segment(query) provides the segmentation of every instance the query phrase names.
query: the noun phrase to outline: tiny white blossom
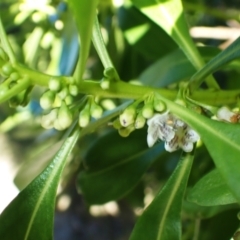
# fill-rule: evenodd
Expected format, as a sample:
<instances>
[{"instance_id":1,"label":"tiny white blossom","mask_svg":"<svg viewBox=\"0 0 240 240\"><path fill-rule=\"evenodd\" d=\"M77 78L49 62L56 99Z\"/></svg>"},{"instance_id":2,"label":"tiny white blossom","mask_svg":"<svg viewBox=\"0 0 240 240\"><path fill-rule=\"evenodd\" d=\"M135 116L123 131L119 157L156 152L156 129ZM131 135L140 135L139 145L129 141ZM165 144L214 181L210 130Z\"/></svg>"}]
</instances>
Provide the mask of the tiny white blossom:
<instances>
[{"instance_id":1,"label":"tiny white blossom","mask_svg":"<svg viewBox=\"0 0 240 240\"><path fill-rule=\"evenodd\" d=\"M216 115L217 119L228 122L235 123L239 122L240 117L239 113L235 113L230 110L230 109L225 106L224 106L219 109L218 110Z\"/></svg>"},{"instance_id":2,"label":"tiny white blossom","mask_svg":"<svg viewBox=\"0 0 240 240\"><path fill-rule=\"evenodd\" d=\"M175 151L181 148L186 152L191 152L193 149L193 143L197 142L200 138L198 134L185 123L168 112L161 114L156 114L151 118L147 122L148 126L148 130L147 141L149 147L151 147L155 144L158 139L165 141L165 147L166 151L171 152Z\"/></svg>"}]
</instances>

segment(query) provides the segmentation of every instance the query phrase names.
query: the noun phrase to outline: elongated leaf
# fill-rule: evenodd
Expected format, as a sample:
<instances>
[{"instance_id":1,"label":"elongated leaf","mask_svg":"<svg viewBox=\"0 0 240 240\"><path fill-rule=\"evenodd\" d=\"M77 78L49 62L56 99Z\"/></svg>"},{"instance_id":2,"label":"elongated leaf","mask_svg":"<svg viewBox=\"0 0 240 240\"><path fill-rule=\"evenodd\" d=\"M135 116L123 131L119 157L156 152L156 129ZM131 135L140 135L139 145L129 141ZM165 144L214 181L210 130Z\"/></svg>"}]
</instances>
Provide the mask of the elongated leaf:
<instances>
[{"instance_id":1,"label":"elongated leaf","mask_svg":"<svg viewBox=\"0 0 240 240\"><path fill-rule=\"evenodd\" d=\"M166 184L161 190L160 192L149 206L144 212L137 222L131 235L130 240L144 240L148 239L155 240L167 240L172 239L176 240L181 239L181 219L180 215L181 211L183 197L187 183L193 160L193 153L189 154L183 153L179 162L175 170Z\"/></svg>"},{"instance_id":2,"label":"elongated leaf","mask_svg":"<svg viewBox=\"0 0 240 240\"><path fill-rule=\"evenodd\" d=\"M186 55L195 68L198 69L202 67L204 63L203 62L189 34L189 30L184 17L182 4L180 0L157 0L159 1L151 0L132 0L133 4L137 6L142 12L163 29L171 36L183 51Z\"/></svg>"},{"instance_id":3,"label":"elongated leaf","mask_svg":"<svg viewBox=\"0 0 240 240\"><path fill-rule=\"evenodd\" d=\"M198 86L206 77L217 70L231 61L240 57L240 38L238 38L227 48L220 53L216 56L210 61L202 68L196 73L191 77L191 81L194 82L193 84Z\"/></svg>"},{"instance_id":4,"label":"elongated leaf","mask_svg":"<svg viewBox=\"0 0 240 240\"><path fill-rule=\"evenodd\" d=\"M155 87L163 87L176 82L190 78L195 71L195 69L180 49L178 49L160 59L149 67L140 75L140 79L144 84L149 85ZM217 48L209 47L200 47L198 49L205 61L208 61L221 51Z\"/></svg>"},{"instance_id":5,"label":"elongated leaf","mask_svg":"<svg viewBox=\"0 0 240 240\"><path fill-rule=\"evenodd\" d=\"M0 240L21 239L25 240L30 239L52 239L53 219L55 200L56 193L61 174L67 160L67 158L72 150L79 136L79 131L75 131L74 134L67 139L52 161L41 174L37 177L22 191L19 194L7 207L0 216Z\"/></svg>"},{"instance_id":6,"label":"elongated leaf","mask_svg":"<svg viewBox=\"0 0 240 240\"><path fill-rule=\"evenodd\" d=\"M94 18L96 14L96 9L98 1L99 0L80 0L82 1L74 0L68 0L70 6L76 20L77 27L80 37L80 44L81 42L80 51L80 57L75 75L77 78L81 79L84 71L85 66L89 51L91 41L92 33L92 28L94 20Z\"/></svg>"},{"instance_id":7,"label":"elongated leaf","mask_svg":"<svg viewBox=\"0 0 240 240\"><path fill-rule=\"evenodd\" d=\"M239 172L240 166L239 155L240 157L240 125L236 124L226 123L220 122L213 120L207 118L170 101L165 99L169 109L193 128L200 134L202 139L215 163L224 180L225 180L231 191L238 201L240 203L240 192L239 188L240 176Z\"/></svg>"},{"instance_id":8,"label":"elongated leaf","mask_svg":"<svg viewBox=\"0 0 240 240\"><path fill-rule=\"evenodd\" d=\"M236 203L237 201L230 191L229 188L226 183L217 169L215 169L203 177L193 188L189 193L188 198L189 201L196 203L202 206L208 206L223 205L227 204Z\"/></svg>"},{"instance_id":9,"label":"elongated leaf","mask_svg":"<svg viewBox=\"0 0 240 240\"><path fill-rule=\"evenodd\" d=\"M146 142L146 133L136 131L126 139L117 135L118 133L114 132L102 139L100 143L94 144L87 155L85 163L88 169L79 173L78 180L78 188L83 194L89 204L101 204L111 200L119 199L133 189L137 184L143 175L153 162L156 160L163 150L163 145L150 149L148 148Z\"/></svg>"}]
</instances>

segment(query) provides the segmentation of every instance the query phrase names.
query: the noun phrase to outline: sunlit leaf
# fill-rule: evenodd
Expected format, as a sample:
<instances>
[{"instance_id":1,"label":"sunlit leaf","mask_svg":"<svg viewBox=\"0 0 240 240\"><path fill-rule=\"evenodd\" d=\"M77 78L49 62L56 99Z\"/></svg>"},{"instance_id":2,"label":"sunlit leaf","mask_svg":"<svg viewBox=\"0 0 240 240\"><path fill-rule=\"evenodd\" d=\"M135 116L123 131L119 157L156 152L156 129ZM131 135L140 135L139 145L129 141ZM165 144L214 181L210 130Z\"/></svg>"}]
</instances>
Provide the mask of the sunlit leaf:
<instances>
[{"instance_id":1,"label":"sunlit leaf","mask_svg":"<svg viewBox=\"0 0 240 240\"><path fill-rule=\"evenodd\" d=\"M239 159L240 151L240 125L215 121L187 109L179 105L165 99L169 109L180 118L190 125L194 129L200 134L203 141L207 148L219 171L223 178L226 182L230 190L240 203L240 193L238 185L240 181L240 173L239 175L240 163Z\"/></svg>"},{"instance_id":2,"label":"sunlit leaf","mask_svg":"<svg viewBox=\"0 0 240 240\"><path fill-rule=\"evenodd\" d=\"M180 215L182 206L182 201L187 183L193 160L193 153L189 154L183 153L179 162L175 170L169 179L164 187L162 188L153 201L144 212L137 222L133 230L130 240L144 240L148 239L155 240L167 240L172 239L176 240L181 239L181 219Z\"/></svg>"},{"instance_id":3,"label":"sunlit leaf","mask_svg":"<svg viewBox=\"0 0 240 240\"><path fill-rule=\"evenodd\" d=\"M138 131L134 132L127 138L121 138L115 130L92 145L87 154L85 162L86 170L80 173L78 177L78 188L80 192L82 192L86 200L90 204L101 204L111 200L119 199L133 189L137 184L143 175L153 162L156 160L163 150L163 146L157 146L154 148L149 149L146 142L146 131Z\"/></svg>"},{"instance_id":4,"label":"sunlit leaf","mask_svg":"<svg viewBox=\"0 0 240 240\"><path fill-rule=\"evenodd\" d=\"M55 204L55 197L61 174L69 155L73 148L79 136L79 131L75 131L72 136L68 137L60 149L51 162L41 174L37 177L22 191L18 195L7 207L0 216L0 240L21 239L52 239L53 220Z\"/></svg>"},{"instance_id":5,"label":"sunlit leaf","mask_svg":"<svg viewBox=\"0 0 240 240\"><path fill-rule=\"evenodd\" d=\"M184 16L182 4L180 0L157 0L159 1L151 0L132 0L133 4L137 6L142 12L163 29L171 36L183 51L187 57L196 69L202 68L203 62L189 34L189 30Z\"/></svg>"},{"instance_id":6,"label":"sunlit leaf","mask_svg":"<svg viewBox=\"0 0 240 240\"><path fill-rule=\"evenodd\" d=\"M236 203L237 201L230 191L229 188L226 183L217 169L215 169L203 177L190 191L188 196L188 200L203 206L225 205L226 204Z\"/></svg>"},{"instance_id":7,"label":"sunlit leaf","mask_svg":"<svg viewBox=\"0 0 240 240\"><path fill-rule=\"evenodd\" d=\"M80 44L81 42L80 51L80 57L76 73L78 78L82 78L82 77L85 67L86 62L88 55L91 42L92 34L92 28L94 20L96 13L96 9L98 1L99 0L80 0L82 1L74 0L68 0L70 6L76 20L77 27L80 37Z\"/></svg>"}]
</instances>

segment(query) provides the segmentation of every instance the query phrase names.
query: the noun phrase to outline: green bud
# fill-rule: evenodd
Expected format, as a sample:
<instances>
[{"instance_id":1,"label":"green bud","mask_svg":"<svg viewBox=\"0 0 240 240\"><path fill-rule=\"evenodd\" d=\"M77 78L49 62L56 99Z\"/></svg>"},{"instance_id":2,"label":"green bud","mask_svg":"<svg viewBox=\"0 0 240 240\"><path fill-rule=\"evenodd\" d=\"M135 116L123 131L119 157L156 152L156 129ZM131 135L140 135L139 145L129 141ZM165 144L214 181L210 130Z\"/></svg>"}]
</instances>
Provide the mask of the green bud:
<instances>
[{"instance_id":1,"label":"green bud","mask_svg":"<svg viewBox=\"0 0 240 240\"><path fill-rule=\"evenodd\" d=\"M133 106L129 106L129 108L128 106L120 116L120 122L123 127L126 127L133 123L134 123L136 114L136 108Z\"/></svg>"},{"instance_id":2,"label":"green bud","mask_svg":"<svg viewBox=\"0 0 240 240\"><path fill-rule=\"evenodd\" d=\"M55 93L49 90L48 90L44 93L43 94L40 99L40 106L44 109L50 109L52 107L55 100Z\"/></svg>"},{"instance_id":3,"label":"green bud","mask_svg":"<svg viewBox=\"0 0 240 240\"><path fill-rule=\"evenodd\" d=\"M90 120L90 114L88 108L85 108L80 112L79 117L79 126L83 128L84 127L85 127L89 124Z\"/></svg>"},{"instance_id":4,"label":"green bud","mask_svg":"<svg viewBox=\"0 0 240 240\"><path fill-rule=\"evenodd\" d=\"M73 97L71 95L67 95L69 96L66 96L65 101L68 106L72 104L73 102Z\"/></svg>"},{"instance_id":5,"label":"green bud","mask_svg":"<svg viewBox=\"0 0 240 240\"><path fill-rule=\"evenodd\" d=\"M43 115L41 119L41 123L42 127L46 129L50 129L54 127L54 122L57 117L58 109L54 109L52 110L47 114Z\"/></svg>"},{"instance_id":6,"label":"green bud","mask_svg":"<svg viewBox=\"0 0 240 240\"><path fill-rule=\"evenodd\" d=\"M97 119L101 117L103 112L103 110L99 105L94 102L92 102L90 110L90 113L92 117Z\"/></svg>"},{"instance_id":7,"label":"green bud","mask_svg":"<svg viewBox=\"0 0 240 240\"><path fill-rule=\"evenodd\" d=\"M10 75L14 70L11 64L10 63L6 63L6 64L2 66L2 74L7 77L10 76Z\"/></svg>"},{"instance_id":8,"label":"green bud","mask_svg":"<svg viewBox=\"0 0 240 240\"><path fill-rule=\"evenodd\" d=\"M114 120L112 124L114 128L118 130L118 129L122 128L122 126L120 122L120 119L118 118Z\"/></svg>"},{"instance_id":9,"label":"green bud","mask_svg":"<svg viewBox=\"0 0 240 240\"><path fill-rule=\"evenodd\" d=\"M58 115L57 117L59 126L63 129L65 129L71 125L72 123L72 117L73 119L72 113L68 107L67 106L65 102L63 101L61 105L61 106L58 111Z\"/></svg>"},{"instance_id":10,"label":"green bud","mask_svg":"<svg viewBox=\"0 0 240 240\"><path fill-rule=\"evenodd\" d=\"M129 125L128 127L124 128L120 128L118 131L120 136L124 137L128 137L129 136L131 132L135 130L134 124Z\"/></svg>"},{"instance_id":11,"label":"green bud","mask_svg":"<svg viewBox=\"0 0 240 240\"><path fill-rule=\"evenodd\" d=\"M0 47L0 58L4 61L8 61L9 59L9 58L5 51Z\"/></svg>"},{"instance_id":12,"label":"green bud","mask_svg":"<svg viewBox=\"0 0 240 240\"><path fill-rule=\"evenodd\" d=\"M100 84L101 88L104 89L104 90L109 89L110 85L110 80L106 78L103 78Z\"/></svg>"},{"instance_id":13,"label":"green bud","mask_svg":"<svg viewBox=\"0 0 240 240\"><path fill-rule=\"evenodd\" d=\"M153 106L152 103L148 103L144 105L142 109L142 116L147 119L151 118L154 114Z\"/></svg>"},{"instance_id":14,"label":"green bud","mask_svg":"<svg viewBox=\"0 0 240 240\"><path fill-rule=\"evenodd\" d=\"M58 94L59 98L63 100L67 97L69 93L67 88L65 86Z\"/></svg>"},{"instance_id":15,"label":"green bud","mask_svg":"<svg viewBox=\"0 0 240 240\"><path fill-rule=\"evenodd\" d=\"M166 107L163 101L160 100L156 98L154 100L154 109L159 112L161 112L165 111Z\"/></svg>"},{"instance_id":16,"label":"green bud","mask_svg":"<svg viewBox=\"0 0 240 240\"><path fill-rule=\"evenodd\" d=\"M4 96L7 92L9 90L9 86L6 84L2 83L1 85L0 83L0 96Z\"/></svg>"},{"instance_id":17,"label":"green bud","mask_svg":"<svg viewBox=\"0 0 240 240\"><path fill-rule=\"evenodd\" d=\"M139 113L138 114L135 121L135 128L138 129L143 128L146 122L146 119L143 117L141 112Z\"/></svg>"},{"instance_id":18,"label":"green bud","mask_svg":"<svg viewBox=\"0 0 240 240\"><path fill-rule=\"evenodd\" d=\"M61 131L63 131L65 128L62 127L59 122L60 122L59 119L55 119L53 126L56 130Z\"/></svg>"},{"instance_id":19,"label":"green bud","mask_svg":"<svg viewBox=\"0 0 240 240\"><path fill-rule=\"evenodd\" d=\"M78 94L78 87L75 85L70 85L69 88L69 93L73 96L77 96Z\"/></svg>"},{"instance_id":20,"label":"green bud","mask_svg":"<svg viewBox=\"0 0 240 240\"><path fill-rule=\"evenodd\" d=\"M18 72L12 72L10 75L10 79L13 81L15 81L19 80L20 76Z\"/></svg>"},{"instance_id":21,"label":"green bud","mask_svg":"<svg viewBox=\"0 0 240 240\"><path fill-rule=\"evenodd\" d=\"M50 90L56 92L60 91L62 86L61 80L59 78L53 77L51 78L50 79L48 85Z\"/></svg>"}]
</instances>

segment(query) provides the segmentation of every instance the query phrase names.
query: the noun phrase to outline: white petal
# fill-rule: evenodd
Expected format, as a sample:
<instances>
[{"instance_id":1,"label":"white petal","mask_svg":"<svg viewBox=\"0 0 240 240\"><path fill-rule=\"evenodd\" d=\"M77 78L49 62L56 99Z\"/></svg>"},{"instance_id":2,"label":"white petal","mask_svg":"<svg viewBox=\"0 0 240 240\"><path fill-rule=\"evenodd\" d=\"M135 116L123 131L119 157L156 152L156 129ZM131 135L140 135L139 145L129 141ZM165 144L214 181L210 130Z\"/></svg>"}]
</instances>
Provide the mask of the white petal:
<instances>
[{"instance_id":1,"label":"white petal","mask_svg":"<svg viewBox=\"0 0 240 240\"><path fill-rule=\"evenodd\" d=\"M172 140L168 142L166 140L165 145L165 150L169 152L173 152L177 150L179 147L178 137L176 135L176 137L172 139Z\"/></svg>"},{"instance_id":2,"label":"white petal","mask_svg":"<svg viewBox=\"0 0 240 240\"><path fill-rule=\"evenodd\" d=\"M193 149L193 143L191 142L186 142L180 147L186 152L191 152Z\"/></svg>"},{"instance_id":3,"label":"white petal","mask_svg":"<svg viewBox=\"0 0 240 240\"><path fill-rule=\"evenodd\" d=\"M224 107L221 107L218 111L216 115L219 120L224 120L228 122L231 122L231 117L235 115L235 113L234 113L227 108L228 107L222 106Z\"/></svg>"},{"instance_id":4,"label":"white petal","mask_svg":"<svg viewBox=\"0 0 240 240\"><path fill-rule=\"evenodd\" d=\"M159 125L160 125L165 122L167 121L168 116L168 112L166 112L162 114L154 114L153 117L147 120L147 124L150 125L153 123L155 123Z\"/></svg>"},{"instance_id":5,"label":"white petal","mask_svg":"<svg viewBox=\"0 0 240 240\"><path fill-rule=\"evenodd\" d=\"M159 138L162 140L169 142L170 141L174 138L175 134L175 132L172 127L165 124L159 128L161 129L159 130L160 134Z\"/></svg>"},{"instance_id":6,"label":"white petal","mask_svg":"<svg viewBox=\"0 0 240 240\"><path fill-rule=\"evenodd\" d=\"M157 131L152 134L148 133L147 138L147 142L149 147L152 147L157 140L158 138L158 132Z\"/></svg>"},{"instance_id":7,"label":"white petal","mask_svg":"<svg viewBox=\"0 0 240 240\"><path fill-rule=\"evenodd\" d=\"M198 141L200 138L200 137L197 132L192 129L188 128L185 133L185 135L184 139L186 139L186 141L191 142L193 143Z\"/></svg>"}]
</instances>

